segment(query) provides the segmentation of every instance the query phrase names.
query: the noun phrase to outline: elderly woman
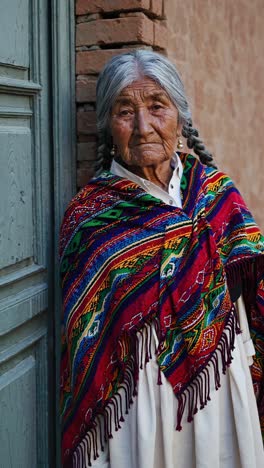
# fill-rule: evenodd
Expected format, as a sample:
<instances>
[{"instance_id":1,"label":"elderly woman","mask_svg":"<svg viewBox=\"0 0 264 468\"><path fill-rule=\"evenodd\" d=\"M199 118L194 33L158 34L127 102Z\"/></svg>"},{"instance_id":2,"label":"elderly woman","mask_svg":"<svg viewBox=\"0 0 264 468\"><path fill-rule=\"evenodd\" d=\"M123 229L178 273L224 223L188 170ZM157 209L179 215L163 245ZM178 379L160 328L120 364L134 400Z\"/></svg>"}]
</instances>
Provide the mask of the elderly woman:
<instances>
[{"instance_id":1,"label":"elderly woman","mask_svg":"<svg viewBox=\"0 0 264 468\"><path fill-rule=\"evenodd\" d=\"M63 343L61 373L62 455L64 467L141 468L257 468L264 466L264 459L260 420L263 425L263 393L264 309L263 274L264 240L240 195L229 178L217 169L192 125L190 111L182 83L174 66L164 57L149 51L138 50L112 59L100 74L97 87L99 147L97 175L71 202L66 212L61 232L61 269L63 293ZM178 152L182 147L181 134L187 139L187 144L200 158Z\"/></svg>"}]
</instances>

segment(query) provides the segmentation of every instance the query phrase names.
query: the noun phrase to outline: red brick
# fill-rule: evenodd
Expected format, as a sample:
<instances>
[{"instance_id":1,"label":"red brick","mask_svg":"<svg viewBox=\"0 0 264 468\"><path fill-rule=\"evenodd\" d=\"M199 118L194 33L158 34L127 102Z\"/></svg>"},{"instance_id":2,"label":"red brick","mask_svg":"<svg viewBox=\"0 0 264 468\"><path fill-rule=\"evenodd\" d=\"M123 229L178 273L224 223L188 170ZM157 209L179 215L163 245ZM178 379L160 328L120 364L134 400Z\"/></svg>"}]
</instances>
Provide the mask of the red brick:
<instances>
[{"instance_id":1,"label":"red brick","mask_svg":"<svg viewBox=\"0 0 264 468\"><path fill-rule=\"evenodd\" d=\"M88 135L78 134L78 142L95 142L97 140L95 135Z\"/></svg>"},{"instance_id":2,"label":"red brick","mask_svg":"<svg viewBox=\"0 0 264 468\"><path fill-rule=\"evenodd\" d=\"M129 52L133 49L125 48L123 49L118 49L98 50L94 50L79 52L77 52L76 57L76 74L98 74L107 61L111 59L113 56L122 54L123 53Z\"/></svg>"},{"instance_id":3,"label":"red brick","mask_svg":"<svg viewBox=\"0 0 264 468\"><path fill-rule=\"evenodd\" d=\"M143 9L148 10L150 7L150 0L110 0L112 1L106 0L77 0L76 5L76 15L83 15L89 13L108 12L123 11L127 11Z\"/></svg>"},{"instance_id":4,"label":"red brick","mask_svg":"<svg viewBox=\"0 0 264 468\"><path fill-rule=\"evenodd\" d=\"M142 17L144 14L142 11L138 12L136 11L131 12L119 13L119 18L138 17Z\"/></svg>"},{"instance_id":5,"label":"red brick","mask_svg":"<svg viewBox=\"0 0 264 468\"><path fill-rule=\"evenodd\" d=\"M77 144L77 157L78 161L95 161L97 156L97 147L96 142L82 142Z\"/></svg>"},{"instance_id":6,"label":"red brick","mask_svg":"<svg viewBox=\"0 0 264 468\"><path fill-rule=\"evenodd\" d=\"M143 14L139 17L132 17L112 19L92 21L92 22L78 24L76 28L76 45L79 46L102 45L130 43L153 44L153 21L148 18Z\"/></svg>"},{"instance_id":7,"label":"red brick","mask_svg":"<svg viewBox=\"0 0 264 468\"><path fill-rule=\"evenodd\" d=\"M154 21L154 45L157 47L164 49L166 49L168 44L168 32L165 21Z\"/></svg>"},{"instance_id":8,"label":"red brick","mask_svg":"<svg viewBox=\"0 0 264 468\"><path fill-rule=\"evenodd\" d=\"M87 22L96 20L101 18L101 15L96 13L96 14L85 15L79 16L76 17L76 23Z\"/></svg>"},{"instance_id":9,"label":"red brick","mask_svg":"<svg viewBox=\"0 0 264 468\"><path fill-rule=\"evenodd\" d=\"M95 76L90 78L82 78L77 80L76 83L76 98L77 102L95 102L96 98L96 80Z\"/></svg>"},{"instance_id":10,"label":"red brick","mask_svg":"<svg viewBox=\"0 0 264 468\"><path fill-rule=\"evenodd\" d=\"M88 135L96 134L97 130L96 125L96 114L94 111L90 111L84 112L85 111L81 111L77 112L77 132L83 134L90 134Z\"/></svg>"},{"instance_id":11,"label":"red brick","mask_svg":"<svg viewBox=\"0 0 264 468\"><path fill-rule=\"evenodd\" d=\"M163 14L163 1L161 0L150 0L150 8L151 12L158 16L162 16Z\"/></svg>"},{"instance_id":12,"label":"red brick","mask_svg":"<svg viewBox=\"0 0 264 468\"><path fill-rule=\"evenodd\" d=\"M92 165L89 167L85 166L81 166L78 168L77 169L77 184L78 188L80 188L86 185L93 176L94 174L94 168Z\"/></svg>"}]
</instances>

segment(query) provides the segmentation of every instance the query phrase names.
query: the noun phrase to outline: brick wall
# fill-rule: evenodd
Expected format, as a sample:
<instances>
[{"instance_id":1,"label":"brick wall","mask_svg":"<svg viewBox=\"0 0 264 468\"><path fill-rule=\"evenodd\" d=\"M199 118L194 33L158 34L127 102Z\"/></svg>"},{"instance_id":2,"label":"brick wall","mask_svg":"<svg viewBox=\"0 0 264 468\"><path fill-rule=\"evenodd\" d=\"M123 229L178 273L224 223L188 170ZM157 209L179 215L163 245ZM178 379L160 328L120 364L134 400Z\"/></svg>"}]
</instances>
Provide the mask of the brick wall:
<instances>
[{"instance_id":1,"label":"brick wall","mask_svg":"<svg viewBox=\"0 0 264 468\"><path fill-rule=\"evenodd\" d=\"M93 174L93 169L96 156L96 130L95 97L96 80L99 72L108 59L117 54L137 48L148 48L161 52L165 52L167 47L167 30L164 18L164 0L76 0L76 88L77 110L77 181L78 187L85 185Z\"/></svg>"}]
</instances>

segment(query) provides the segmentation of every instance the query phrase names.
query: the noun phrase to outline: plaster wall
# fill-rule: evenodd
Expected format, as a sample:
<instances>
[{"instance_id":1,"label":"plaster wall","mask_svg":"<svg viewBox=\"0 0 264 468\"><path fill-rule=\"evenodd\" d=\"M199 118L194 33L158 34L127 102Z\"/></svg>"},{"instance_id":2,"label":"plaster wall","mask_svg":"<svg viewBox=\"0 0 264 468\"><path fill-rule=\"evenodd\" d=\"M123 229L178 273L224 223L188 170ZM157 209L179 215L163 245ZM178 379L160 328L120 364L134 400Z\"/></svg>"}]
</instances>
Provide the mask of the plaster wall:
<instances>
[{"instance_id":1,"label":"plaster wall","mask_svg":"<svg viewBox=\"0 0 264 468\"><path fill-rule=\"evenodd\" d=\"M264 8L264 0L220 0L166 0L165 4L168 32L168 56L176 65L184 82L191 105L194 124L198 129L208 149L212 151L219 168L230 175L236 183L259 224L264 228L264 217L262 204L264 181L264 166L263 149L264 127L264 65L263 54L264 32L263 26Z\"/></svg>"}]
</instances>

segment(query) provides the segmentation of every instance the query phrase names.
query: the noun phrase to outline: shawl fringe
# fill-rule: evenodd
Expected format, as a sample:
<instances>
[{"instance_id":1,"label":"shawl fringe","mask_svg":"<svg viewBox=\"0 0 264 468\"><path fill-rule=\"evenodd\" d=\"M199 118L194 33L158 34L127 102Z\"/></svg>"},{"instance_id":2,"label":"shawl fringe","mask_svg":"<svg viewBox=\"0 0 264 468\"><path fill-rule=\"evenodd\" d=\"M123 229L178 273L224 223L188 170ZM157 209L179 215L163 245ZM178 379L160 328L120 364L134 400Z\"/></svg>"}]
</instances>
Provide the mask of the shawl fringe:
<instances>
[{"instance_id":1,"label":"shawl fringe","mask_svg":"<svg viewBox=\"0 0 264 468\"><path fill-rule=\"evenodd\" d=\"M248 259L242 259L232 263L227 266L226 269L227 281L229 288L233 288L240 282L245 282L245 287L249 290L256 290L256 282L258 282L261 277L263 273L264 263L264 256L253 256Z\"/></svg>"},{"instance_id":2,"label":"shawl fringe","mask_svg":"<svg viewBox=\"0 0 264 468\"><path fill-rule=\"evenodd\" d=\"M152 357L151 349L153 342L153 336L150 325L154 325L158 338L161 339L158 318L152 318L144 323L141 329L129 334L129 339L136 352L124 366L122 362L123 372L123 380L118 390L107 402L105 406L96 417L92 427L87 430L82 440L74 451L70 453L67 461L64 465L65 468L87 468L92 466L92 461L99 457L98 446L103 453L105 445L113 436L112 430L118 431L125 420L124 415L128 414L134 398L137 394L137 385L139 373L139 369L143 369ZM210 400L210 375L209 367L213 368L214 387L217 391L221 386L220 373L225 374L233 359L231 354L234 348L235 335L240 333L236 311L234 305L231 310L225 327L220 340L216 349L203 369L196 373L190 383L177 395L178 405L176 420L176 430L181 432L183 416L186 410L187 422L191 422L198 411L203 409ZM157 385L161 385L161 370L159 366ZM125 346L124 338L120 338L118 343L121 347ZM159 345L155 350L156 355L163 341L159 341ZM143 338L140 344L138 333Z\"/></svg>"}]
</instances>

